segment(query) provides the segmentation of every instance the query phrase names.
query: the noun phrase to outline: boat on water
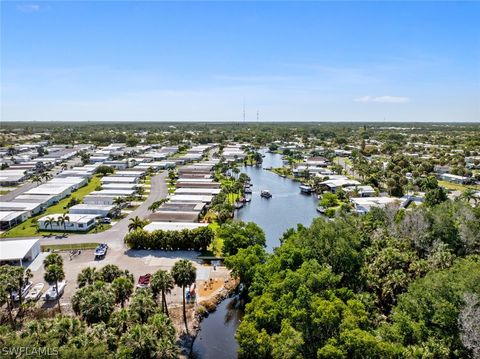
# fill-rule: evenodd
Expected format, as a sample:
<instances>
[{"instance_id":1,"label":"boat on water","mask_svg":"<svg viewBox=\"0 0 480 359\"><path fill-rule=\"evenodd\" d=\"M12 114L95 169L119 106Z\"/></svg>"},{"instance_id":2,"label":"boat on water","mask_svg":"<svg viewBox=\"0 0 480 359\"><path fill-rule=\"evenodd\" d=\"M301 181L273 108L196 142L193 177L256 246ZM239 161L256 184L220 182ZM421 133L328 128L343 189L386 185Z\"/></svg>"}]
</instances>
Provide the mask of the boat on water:
<instances>
[{"instance_id":1,"label":"boat on water","mask_svg":"<svg viewBox=\"0 0 480 359\"><path fill-rule=\"evenodd\" d=\"M244 201L248 203L249 202L251 202L251 197L250 196L246 196L244 200Z\"/></svg>"},{"instance_id":2,"label":"boat on water","mask_svg":"<svg viewBox=\"0 0 480 359\"><path fill-rule=\"evenodd\" d=\"M262 190L260 195L262 196L260 197L267 198L271 198L272 196L272 195L269 190Z\"/></svg>"},{"instance_id":3,"label":"boat on water","mask_svg":"<svg viewBox=\"0 0 480 359\"><path fill-rule=\"evenodd\" d=\"M245 204L241 201L237 201L235 204L235 208L238 209L242 208L244 205Z\"/></svg>"},{"instance_id":4,"label":"boat on water","mask_svg":"<svg viewBox=\"0 0 480 359\"><path fill-rule=\"evenodd\" d=\"M283 174L278 175L283 178L286 178L286 176L287 175Z\"/></svg>"},{"instance_id":5,"label":"boat on water","mask_svg":"<svg viewBox=\"0 0 480 359\"><path fill-rule=\"evenodd\" d=\"M244 189L244 193L248 194L246 193L252 193L252 189L249 187L245 187Z\"/></svg>"},{"instance_id":6,"label":"boat on water","mask_svg":"<svg viewBox=\"0 0 480 359\"><path fill-rule=\"evenodd\" d=\"M322 206L317 206L316 211L322 214L326 213L325 212L325 208Z\"/></svg>"},{"instance_id":7,"label":"boat on water","mask_svg":"<svg viewBox=\"0 0 480 359\"><path fill-rule=\"evenodd\" d=\"M311 186L302 184L301 186L300 184L300 188L299 186L301 192L303 193L310 194L312 192L312 188Z\"/></svg>"}]
</instances>

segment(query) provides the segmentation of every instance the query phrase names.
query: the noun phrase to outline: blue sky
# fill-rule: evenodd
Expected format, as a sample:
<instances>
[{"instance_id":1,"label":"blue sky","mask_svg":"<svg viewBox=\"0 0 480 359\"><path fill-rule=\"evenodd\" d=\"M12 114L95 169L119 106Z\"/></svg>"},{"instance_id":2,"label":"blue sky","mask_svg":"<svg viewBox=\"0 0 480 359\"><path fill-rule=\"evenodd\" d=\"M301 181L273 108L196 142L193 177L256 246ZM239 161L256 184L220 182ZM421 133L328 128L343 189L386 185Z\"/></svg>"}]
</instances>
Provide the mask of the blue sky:
<instances>
[{"instance_id":1,"label":"blue sky","mask_svg":"<svg viewBox=\"0 0 480 359\"><path fill-rule=\"evenodd\" d=\"M255 121L257 109L262 121L430 121L480 121L480 3L475 2L126 2L103 1L99 2L25 2L1 1L1 117L3 121L35 120L40 121L237 121L242 119L242 107L245 100L247 120Z\"/></svg>"}]
</instances>

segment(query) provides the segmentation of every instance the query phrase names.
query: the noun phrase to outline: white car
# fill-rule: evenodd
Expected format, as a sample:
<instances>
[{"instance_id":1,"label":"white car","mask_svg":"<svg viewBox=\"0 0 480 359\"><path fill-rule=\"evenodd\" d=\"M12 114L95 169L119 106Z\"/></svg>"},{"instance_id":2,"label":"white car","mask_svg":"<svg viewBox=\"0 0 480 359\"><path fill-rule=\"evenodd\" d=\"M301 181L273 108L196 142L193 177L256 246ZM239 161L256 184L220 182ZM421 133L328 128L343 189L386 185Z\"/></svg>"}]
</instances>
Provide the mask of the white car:
<instances>
[{"instance_id":1,"label":"white car","mask_svg":"<svg viewBox=\"0 0 480 359\"><path fill-rule=\"evenodd\" d=\"M57 300L57 292L55 286L55 284L52 284L44 294L42 297L45 301L50 301ZM63 281L58 283L58 297L62 296L66 285L66 281Z\"/></svg>"},{"instance_id":2,"label":"white car","mask_svg":"<svg viewBox=\"0 0 480 359\"><path fill-rule=\"evenodd\" d=\"M25 284L22 289L22 298L25 298L29 291L32 286L32 283L29 282ZM12 294L12 299L15 301L19 301L20 299L20 298L17 292L15 290Z\"/></svg>"},{"instance_id":3,"label":"white car","mask_svg":"<svg viewBox=\"0 0 480 359\"><path fill-rule=\"evenodd\" d=\"M45 285L43 284L45 283L37 283L31 288L30 292L26 295L25 299L28 301L37 301L40 297L42 293L42 291Z\"/></svg>"}]
</instances>

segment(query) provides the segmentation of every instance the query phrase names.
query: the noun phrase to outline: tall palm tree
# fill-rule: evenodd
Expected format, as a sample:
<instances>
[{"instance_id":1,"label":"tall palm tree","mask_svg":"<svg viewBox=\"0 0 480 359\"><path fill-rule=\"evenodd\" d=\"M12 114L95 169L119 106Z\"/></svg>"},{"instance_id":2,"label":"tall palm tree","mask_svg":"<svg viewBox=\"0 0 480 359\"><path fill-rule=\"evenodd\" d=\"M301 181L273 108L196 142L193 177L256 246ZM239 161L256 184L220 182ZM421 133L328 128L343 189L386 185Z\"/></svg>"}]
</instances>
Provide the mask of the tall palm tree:
<instances>
[{"instance_id":1,"label":"tall palm tree","mask_svg":"<svg viewBox=\"0 0 480 359\"><path fill-rule=\"evenodd\" d=\"M45 230L49 225L51 229L52 231L53 229L53 225L56 221L54 217L49 217L45 222Z\"/></svg>"},{"instance_id":2,"label":"tall palm tree","mask_svg":"<svg viewBox=\"0 0 480 359\"><path fill-rule=\"evenodd\" d=\"M63 266L56 264L51 264L47 266L46 265L45 271L44 278L47 283L54 283L55 285L56 296L57 304L59 312L61 312L60 301L58 290L58 283L64 279L65 279L65 274L63 268Z\"/></svg>"},{"instance_id":3,"label":"tall palm tree","mask_svg":"<svg viewBox=\"0 0 480 359\"><path fill-rule=\"evenodd\" d=\"M137 290L135 294L132 298L129 305L129 309L133 317L138 319L142 325L143 324L146 323L149 317L151 316L157 311L158 307L151 295L150 291L146 290Z\"/></svg>"},{"instance_id":4,"label":"tall palm tree","mask_svg":"<svg viewBox=\"0 0 480 359\"><path fill-rule=\"evenodd\" d=\"M32 178L32 182L35 182L37 185L42 183L42 178L38 175L34 175Z\"/></svg>"},{"instance_id":5,"label":"tall palm tree","mask_svg":"<svg viewBox=\"0 0 480 359\"><path fill-rule=\"evenodd\" d=\"M128 309L124 308L117 311L113 312L110 318L109 322L109 326L113 328L115 332L119 337L128 330L129 326L132 324L132 320L131 315Z\"/></svg>"},{"instance_id":6,"label":"tall palm tree","mask_svg":"<svg viewBox=\"0 0 480 359\"><path fill-rule=\"evenodd\" d=\"M51 253L44 259L43 263L45 270L49 265L53 264L56 264L60 266L63 266L63 258L57 253Z\"/></svg>"},{"instance_id":7,"label":"tall palm tree","mask_svg":"<svg viewBox=\"0 0 480 359\"><path fill-rule=\"evenodd\" d=\"M70 217L65 213L63 214L57 218L57 224L64 227L64 233L66 233L66 223L70 221Z\"/></svg>"},{"instance_id":8,"label":"tall palm tree","mask_svg":"<svg viewBox=\"0 0 480 359\"><path fill-rule=\"evenodd\" d=\"M112 284L112 288L114 292L116 300L116 303L120 303L122 308L124 308L124 305L133 292L133 288L134 286L133 281L129 278L121 276L113 280Z\"/></svg>"},{"instance_id":9,"label":"tall palm tree","mask_svg":"<svg viewBox=\"0 0 480 359\"><path fill-rule=\"evenodd\" d=\"M166 294L170 294L174 287L174 281L170 273L163 270L159 270L153 274L150 282L151 286L152 293L155 299L156 299L161 292L162 311L164 311L167 316L169 316L167 304L166 299Z\"/></svg>"},{"instance_id":10,"label":"tall palm tree","mask_svg":"<svg viewBox=\"0 0 480 359\"><path fill-rule=\"evenodd\" d=\"M188 333L188 329L186 313L185 292L186 287L190 286L191 284L195 283L196 277L196 269L191 262L185 259L181 259L175 263L172 269L172 276L176 285L182 288L183 306L183 316L187 335Z\"/></svg>"},{"instance_id":11,"label":"tall palm tree","mask_svg":"<svg viewBox=\"0 0 480 359\"><path fill-rule=\"evenodd\" d=\"M85 267L77 276L77 283L79 287L84 287L84 286L93 284L97 279L97 275L96 268L94 267Z\"/></svg>"},{"instance_id":12,"label":"tall palm tree","mask_svg":"<svg viewBox=\"0 0 480 359\"><path fill-rule=\"evenodd\" d=\"M52 175L47 172L45 172L41 174L41 177L46 181L48 181L52 179L53 177Z\"/></svg>"},{"instance_id":13,"label":"tall palm tree","mask_svg":"<svg viewBox=\"0 0 480 359\"><path fill-rule=\"evenodd\" d=\"M130 218L130 222L128 226L128 228L129 232L132 231L143 228L146 225L147 221L141 219L137 216L133 218Z\"/></svg>"}]
</instances>

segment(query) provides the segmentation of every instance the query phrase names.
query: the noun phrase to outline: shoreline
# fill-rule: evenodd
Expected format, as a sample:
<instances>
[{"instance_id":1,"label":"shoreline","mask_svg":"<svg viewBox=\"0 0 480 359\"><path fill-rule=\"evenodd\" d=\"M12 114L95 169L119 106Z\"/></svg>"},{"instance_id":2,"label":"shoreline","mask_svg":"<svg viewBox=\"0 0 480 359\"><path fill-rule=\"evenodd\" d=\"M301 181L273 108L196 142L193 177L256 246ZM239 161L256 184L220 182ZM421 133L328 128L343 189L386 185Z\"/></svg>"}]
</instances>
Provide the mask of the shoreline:
<instances>
[{"instance_id":1,"label":"shoreline","mask_svg":"<svg viewBox=\"0 0 480 359\"><path fill-rule=\"evenodd\" d=\"M239 284L238 280L234 278L230 278L223 287L209 297L202 300L194 307L189 309L188 315L193 317L188 326L189 328L189 334L184 333L180 334L178 341L180 352L179 358L190 358L192 354L193 346L195 340L200 330L201 323L204 318L208 317L209 314L214 312L219 304L230 296L237 288ZM182 321L181 325L183 325Z\"/></svg>"}]
</instances>

